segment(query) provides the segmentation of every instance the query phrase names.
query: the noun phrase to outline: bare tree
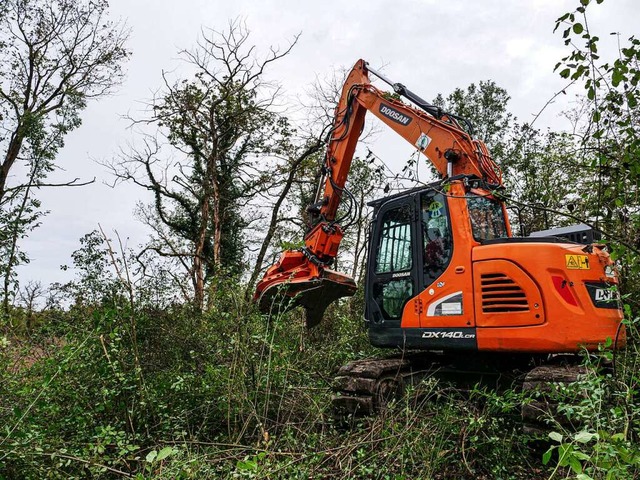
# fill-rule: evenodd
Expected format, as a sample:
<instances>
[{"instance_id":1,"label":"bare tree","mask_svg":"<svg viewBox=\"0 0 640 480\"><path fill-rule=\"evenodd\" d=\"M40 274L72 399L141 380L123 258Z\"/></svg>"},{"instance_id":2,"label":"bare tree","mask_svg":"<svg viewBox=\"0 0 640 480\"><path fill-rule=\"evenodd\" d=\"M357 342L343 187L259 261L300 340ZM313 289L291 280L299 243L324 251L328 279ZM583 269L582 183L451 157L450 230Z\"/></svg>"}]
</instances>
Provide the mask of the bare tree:
<instances>
[{"instance_id":1,"label":"bare tree","mask_svg":"<svg viewBox=\"0 0 640 480\"><path fill-rule=\"evenodd\" d=\"M25 327L28 333L31 333L33 328L34 312L38 305L38 302L47 294L46 290L39 281L29 281L24 287L19 290L19 298L22 305L24 306L26 313Z\"/></svg>"},{"instance_id":2,"label":"bare tree","mask_svg":"<svg viewBox=\"0 0 640 480\"><path fill-rule=\"evenodd\" d=\"M270 264L275 260L274 255L280 254L281 247L273 247L279 241L288 247L294 247L311 226L306 207L313 202L320 177L320 166L326 152L328 133L334 122L335 111L348 70L338 68L322 78L318 78L311 88L305 100L300 99L306 121L299 128L297 145L282 165L281 184L270 191L279 192L270 206L271 214L247 287L247 296L251 296L256 281L265 268L265 263ZM353 263L351 272L354 277L358 274L365 246L365 232L368 216L367 202L380 192L380 186L384 178L381 165L373 165L375 159L365 161L355 157L349 175L348 188L354 195L352 204L346 199L340 210L351 209L352 221L342 242L340 258ZM364 142L378 131L368 126L360 138Z\"/></svg>"},{"instance_id":3,"label":"bare tree","mask_svg":"<svg viewBox=\"0 0 640 480\"><path fill-rule=\"evenodd\" d=\"M281 218L281 210L287 198L296 179L300 176L301 168L306 160L310 159L321 150L324 144L322 132L314 139L309 139L307 143L285 164L283 175L284 181L279 193L272 207L268 225L264 236L256 259L252 271L247 287L247 296L251 295L253 291L253 287L263 269L264 262L269 248L276 232L277 227L284 221L289 220Z\"/></svg>"}]
</instances>

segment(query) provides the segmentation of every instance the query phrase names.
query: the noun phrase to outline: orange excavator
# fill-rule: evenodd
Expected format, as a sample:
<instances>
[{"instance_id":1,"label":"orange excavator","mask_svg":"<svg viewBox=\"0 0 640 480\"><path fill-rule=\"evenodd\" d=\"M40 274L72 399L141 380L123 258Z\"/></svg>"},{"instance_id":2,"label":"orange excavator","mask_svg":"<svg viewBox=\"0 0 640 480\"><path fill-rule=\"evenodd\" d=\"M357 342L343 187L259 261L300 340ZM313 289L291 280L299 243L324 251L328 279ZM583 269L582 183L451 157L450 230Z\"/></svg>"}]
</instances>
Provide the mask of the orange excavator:
<instances>
[{"instance_id":1,"label":"orange excavator","mask_svg":"<svg viewBox=\"0 0 640 480\"><path fill-rule=\"evenodd\" d=\"M507 358L530 358L595 349L609 341L618 349L627 343L616 287L619 282L612 261L602 244L572 242L562 237L513 237L508 217L501 171L483 142L472 138L472 126L467 120L433 106L399 83L394 83L359 59L347 77L336 110L315 203L307 209L314 221L300 250L286 250L258 284L255 295L263 312L302 305L310 328L320 322L327 306L338 298L355 294L355 280L330 269L343 236L343 218L337 218L340 203L353 200L346 186L351 163L368 111L425 155L442 178L437 182L371 202L374 210L370 231L365 290L365 322L372 345L412 351L454 353L458 359L462 350L473 356L485 354ZM397 384L401 372L413 368L405 356L388 366L370 361L370 367L348 365L341 371L351 384L361 382L351 393L362 390L362 371L376 370L375 379L368 388L374 400L391 376ZM370 83L369 73L391 85L395 94L383 92Z\"/></svg>"}]
</instances>

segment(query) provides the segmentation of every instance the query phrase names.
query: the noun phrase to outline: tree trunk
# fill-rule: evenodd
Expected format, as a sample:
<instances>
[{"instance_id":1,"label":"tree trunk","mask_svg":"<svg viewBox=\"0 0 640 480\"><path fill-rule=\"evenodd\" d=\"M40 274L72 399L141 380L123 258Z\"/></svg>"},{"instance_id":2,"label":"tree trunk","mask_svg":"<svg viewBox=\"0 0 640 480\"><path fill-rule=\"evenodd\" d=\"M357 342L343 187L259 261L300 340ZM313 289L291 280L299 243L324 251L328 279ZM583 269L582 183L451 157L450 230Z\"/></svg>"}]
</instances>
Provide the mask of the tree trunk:
<instances>
[{"instance_id":1,"label":"tree trunk","mask_svg":"<svg viewBox=\"0 0 640 480\"><path fill-rule=\"evenodd\" d=\"M204 287L205 283L204 278L205 274L204 269L204 249L206 241L206 234L210 213L209 200L206 194L202 200L200 224L197 240L195 244L193 262L195 282L194 289L194 302L199 309L202 309L204 304Z\"/></svg>"},{"instance_id":2,"label":"tree trunk","mask_svg":"<svg viewBox=\"0 0 640 480\"><path fill-rule=\"evenodd\" d=\"M24 137L21 132L21 127L19 124L8 147L5 159L0 168L0 205L2 205L6 192L6 184L10 171L18 156L21 148Z\"/></svg>"},{"instance_id":3,"label":"tree trunk","mask_svg":"<svg viewBox=\"0 0 640 480\"><path fill-rule=\"evenodd\" d=\"M25 193L19 208L17 218L13 219L13 230L11 233L9 255L8 255L6 268L4 273L3 292L3 302L2 309L6 319L9 315L9 289L11 281L11 276L16 258L17 242L20 236L20 223L28 201L30 193L30 190L34 180L36 172L36 166L34 165L32 169Z\"/></svg>"}]
</instances>

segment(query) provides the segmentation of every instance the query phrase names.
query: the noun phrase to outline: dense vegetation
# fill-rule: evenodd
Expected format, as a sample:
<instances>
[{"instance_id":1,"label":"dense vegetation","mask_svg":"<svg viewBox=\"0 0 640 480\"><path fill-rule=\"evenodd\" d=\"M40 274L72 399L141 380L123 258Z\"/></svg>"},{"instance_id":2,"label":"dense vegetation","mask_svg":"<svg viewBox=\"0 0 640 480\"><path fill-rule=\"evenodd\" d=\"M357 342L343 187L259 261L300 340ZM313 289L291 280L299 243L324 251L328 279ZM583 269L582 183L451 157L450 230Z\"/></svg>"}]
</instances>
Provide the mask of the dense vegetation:
<instances>
[{"instance_id":1,"label":"dense vegetation","mask_svg":"<svg viewBox=\"0 0 640 480\"><path fill-rule=\"evenodd\" d=\"M558 27L570 52L556 67L561 76L586 88L573 134L540 131L518 123L507 111L508 94L493 82L483 82L435 99L437 103L472 118L512 181L510 204L521 209L522 225L534 230L584 220L602 232L623 274L622 294L630 346L614 355L605 344L598 354L583 355L588 374L560 395L562 424L550 418L548 433L525 434L520 419L520 405L530 400L517 389L502 391L480 386L465 392L431 379L414 388L375 418L335 420L330 405L332 372L349 360L386 354L371 347L362 326L363 294L331 306L322 325L308 332L299 311L262 316L249 299L256 276L279 248L305 227L297 211L310 200L328 111L336 91L320 88L314 121L296 130L272 108L274 99L261 77L263 69L289 51L276 52L260 65L237 63L248 33L235 23L227 34L206 36L195 50L186 54L196 73L193 78L172 80L151 106L149 117L133 121L155 129L141 132L142 144L110 165L118 179L139 184L154 195L138 214L154 233L142 251L129 251L99 231L88 233L73 256L74 281L46 289L34 284L20 289L14 274L18 239L38 225L31 187L42 181L67 129L80 125L77 116L91 94L71 85L73 126L55 127L45 111L28 113L14 121L34 173L2 205L6 234L0 235L5 283L5 312L0 339L0 479L77 478L378 478L382 479L453 478L486 479L589 478L624 479L640 477L640 425L638 324L640 218L637 195L640 160L638 121L640 40L621 41L620 56L608 62L598 59L599 38L586 27L589 8L606 8L581 0L577 9L559 18ZM352 190L361 204L397 179L386 179L372 151L354 164ZM359 255L340 258L340 267L359 277L366 220L364 213L344 243ZM164 169L162 149L169 149L181 162L172 185L153 172ZM276 214L259 217L252 201L267 191L278 193L269 199ZM34 1L10 0L18 17ZM124 36L109 33L122 60ZM269 162L270 172L256 172L256 157ZM99 65L121 72L117 57ZM252 255L245 249L250 240L263 247ZM209 63L227 68L217 79ZM0 95L15 101L20 89ZM577 167L592 174L572 177ZM69 0L64 8L84 4Z\"/></svg>"}]
</instances>

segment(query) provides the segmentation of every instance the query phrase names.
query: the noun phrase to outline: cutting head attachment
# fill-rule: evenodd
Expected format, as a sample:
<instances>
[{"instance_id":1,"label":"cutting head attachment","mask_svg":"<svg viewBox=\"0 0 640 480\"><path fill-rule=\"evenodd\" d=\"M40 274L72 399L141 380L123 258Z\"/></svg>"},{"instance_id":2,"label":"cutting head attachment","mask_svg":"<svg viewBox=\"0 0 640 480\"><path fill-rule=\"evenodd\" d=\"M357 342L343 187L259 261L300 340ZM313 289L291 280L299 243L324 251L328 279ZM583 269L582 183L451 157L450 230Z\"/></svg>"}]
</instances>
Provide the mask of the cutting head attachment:
<instances>
[{"instance_id":1,"label":"cutting head attachment","mask_svg":"<svg viewBox=\"0 0 640 480\"><path fill-rule=\"evenodd\" d=\"M313 327L320 323L326 309L331 303L340 298L354 295L357 287L355 282L352 278L331 270L321 270L317 275L292 278L284 278L280 281L273 282L260 294L259 305L261 312L274 314L287 311L295 307L299 306L304 307L307 327Z\"/></svg>"}]
</instances>

